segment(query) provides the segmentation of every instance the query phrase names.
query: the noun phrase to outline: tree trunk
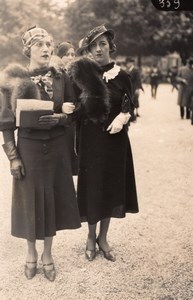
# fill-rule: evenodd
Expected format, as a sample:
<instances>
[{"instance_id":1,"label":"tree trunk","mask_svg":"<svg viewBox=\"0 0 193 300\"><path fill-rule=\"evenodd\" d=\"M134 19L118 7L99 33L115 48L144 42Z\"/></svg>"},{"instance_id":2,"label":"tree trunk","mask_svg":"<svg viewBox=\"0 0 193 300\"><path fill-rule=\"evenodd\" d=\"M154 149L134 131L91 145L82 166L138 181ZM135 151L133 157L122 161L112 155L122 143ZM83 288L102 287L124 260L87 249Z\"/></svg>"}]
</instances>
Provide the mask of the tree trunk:
<instances>
[{"instance_id":1,"label":"tree trunk","mask_svg":"<svg viewBox=\"0 0 193 300\"><path fill-rule=\"evenodd\" d=\"M137 64L138 68L142 69L141 68L142 60L141 54L141 51L139 49L137 56Z\"/></svg>"}]
</instances>

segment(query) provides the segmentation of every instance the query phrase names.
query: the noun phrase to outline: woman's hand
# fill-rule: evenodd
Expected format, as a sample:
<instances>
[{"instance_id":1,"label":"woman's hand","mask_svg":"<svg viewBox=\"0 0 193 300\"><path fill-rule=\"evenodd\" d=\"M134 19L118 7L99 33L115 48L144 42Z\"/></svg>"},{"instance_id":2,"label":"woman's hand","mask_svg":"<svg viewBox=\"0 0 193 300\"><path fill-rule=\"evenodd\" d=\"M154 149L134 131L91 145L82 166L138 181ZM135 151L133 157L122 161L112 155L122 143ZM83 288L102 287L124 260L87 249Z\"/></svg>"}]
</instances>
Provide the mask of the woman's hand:
<instances>
[{"instance_id":1,"label":"woman's hand","mask_svg":"<svg viewBox=\"0 0 193 300\"><path fill-rule=\"evenodd\" d=\"M183 79L182 82L184 85L188 86L188 83L186 79Z\"/></svg>"},{"instance_id":2,"label":"woman's hand","mask_svg":"<svg viewBox=\"0 0 193 300\"><path fill-rule=\"evenodd\" d=\"M25 175L25 171L24 166L21 160L22 159L16 158L10 161L10 168L12 176L16 179L21 180Z\"/></svg>"},{"instance_id":3,"label":"woman's hand","mask_svg":"<svg viewBox=\"0 0 193 300\"><path fill-rule=\"evenodd\" d=\"M55 113L52 115L44 115L39 118L39 125L45 126L49 128L51 128L57 125L65 125L67 120L67 118L66 114L62 113Z\"/></svg>"},{"instance_id":4,"label":"woman's hand","mask_svg":"<svg viewBox=\"0 0 193 300\"><path fill-rule=\"evenodd\" d=\"M11 173L15 179L23 179L21 178L25 176L25 173L24 166L20 157L17 150L15 143L14 136L14 132L9 130L5 130L4 132L3 130L3 135L5 143L2 146L10 162L10 169Z\"/></svg>"},{"instance_id":5,"label":"woman's hand","mask_svg":"<svg viewBox=\"0 0 193 300\"><path fill-rule=\"evenodd\" d=\"M72 114L75 108L75 105L71 102L65 102L64 104L63 102L62 108L62 112L68 114Z\"/></svg>"},{"instance_id":6,"label":"woman's hand","mask_svg":"<svg viewBox=\"0 0 193 300\"><path fill-rule=\"evenodd\" d=\"M59 122L59 118L60 120L59 114L55 114L51 115L44 115L39 118L39 125L46 126L50 127L50 128L58 124Z\"/></svg>"},{"instance_id":7,"label":"woman's hand","mask_svg":"<svg viewBox=\"0 0 193 300\"><path fill-rule=\"evenodd\" d=\"M110 134L114 134L119 132L121 131L123 127L123 123L118 120L115 119L117 118L115 118L112 123L108 126L107 131L109 131Z\"/></svg>"},{"instance_id":8,"label":"woman's hand","mask_svg":"<svg viewBox=\"0 0 193 300\"><path fill-rule=\"evenodd\" d=\"M122 113L122 111L119 115L118 114L109 126L108 125L107 132L108 130L110 134L114 134L120 132L122 130L123 126L123 125L127 124L127 123L129 119L129 115L131 114L127 113Z\"/></svg>"}]
</instances>

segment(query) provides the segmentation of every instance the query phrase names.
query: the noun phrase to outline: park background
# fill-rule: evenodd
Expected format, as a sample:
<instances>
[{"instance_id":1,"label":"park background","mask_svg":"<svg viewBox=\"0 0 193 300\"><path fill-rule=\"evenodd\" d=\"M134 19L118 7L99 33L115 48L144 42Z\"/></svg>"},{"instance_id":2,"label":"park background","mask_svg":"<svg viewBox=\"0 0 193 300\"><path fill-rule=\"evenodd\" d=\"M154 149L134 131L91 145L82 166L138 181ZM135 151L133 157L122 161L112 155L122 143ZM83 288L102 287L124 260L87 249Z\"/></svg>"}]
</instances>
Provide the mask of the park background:
<instances>
[{"instance_id":1,"label":"park background","mask_svg":"<svg viewBox=\"0 0 193 300\"><path fill-rule=\"evenodd\" d=\"M57 271L57 277L54 283L49 282L44 278L40 259L38 263L38 273L32 281L25 280L24 272L26 241L12 237L10 233L12 179L9 168L9 162L0 146L0 220L1 226L0 249L0 299L7 300L115 300L193 300L193 208L192 204L193 200L192 184L193 180L192 156L193 135L190 120L181 120L177 104L177 91L172 89L170 84L164 82L159 85L157 99L152 99L149 84L144 83L144 92L140 92L140 118L130 126L129 131L133 152L139 201L140 213L135 215L128 215L123 219L113 219L109 234L109 240L118 258L114 264L104 259L101 252L93 263L86 262L84 255L87 227L85 223L79 230L58 232L54 242L53 253ZM22 54L21 34L29 27L38 24L53 34L56 44L62 41L70 41L77 47L80 39L94 26L103 24L116 31L117 56L121 57L130 56L135 57L139 67L149 66L164 59L166 68L173 64L183 64L193 51L193 12L163 12L155 9L150 0L74 0L69 1L39 0L28 1L24 0L0 0L0 69L10 62L20 62L27 65L28 61ZM41 241L37 246L40 254L42 249ZM0 135L0 144L4 143Z\"/></svg>"},{"instance_id":2,"label":"park background","mask_svg":"<svg viewBox=\"0 0 193 300\"><path fill-rule=\"evenodd\" d=\"M193 27L191 26L193 17L193 12L187 11L161 11L156 9L150 0L46 0L35 0L31 1L21 0L0 0L0 68L10 62L27 62L27 60L22 54L22 49L21 36L26 29L36 24L44 28L54 36L55 44L65 41L71 41L77 49L79 40L91 29L95 26L103 24L112 29L116 32L115 42L117 43L117 56L134 56L139 67L146 65L150 67L154 63L160 62L160 57L164 58L169 56L176 57L178 64L185 63L186 59L193 53ZM166 59L163 68L171 67L172 63Z\"/></svg>"}]
</instances>

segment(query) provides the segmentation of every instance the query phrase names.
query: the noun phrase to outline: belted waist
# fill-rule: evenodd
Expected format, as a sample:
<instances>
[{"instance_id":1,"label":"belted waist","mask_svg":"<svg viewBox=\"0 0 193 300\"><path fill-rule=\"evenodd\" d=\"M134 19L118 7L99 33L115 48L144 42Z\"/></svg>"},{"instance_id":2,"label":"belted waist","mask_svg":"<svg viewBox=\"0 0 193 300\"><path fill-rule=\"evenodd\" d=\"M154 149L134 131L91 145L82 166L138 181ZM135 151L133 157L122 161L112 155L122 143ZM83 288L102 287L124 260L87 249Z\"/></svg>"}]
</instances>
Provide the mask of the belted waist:
<instances>
[{"instance_id":1,"label":"belted waist","mask_svg":"<svg viewBox=\"0 0 193 300\"><path fill-rule=\"evenodd\" d=\"M18 128L18 136L25 138L40 140L46 140L54 138L58 136L64 135L65 133L65 127L63 126L58 126L48 130L38 130L34 129Z\"/></svg>"}]
</instances>

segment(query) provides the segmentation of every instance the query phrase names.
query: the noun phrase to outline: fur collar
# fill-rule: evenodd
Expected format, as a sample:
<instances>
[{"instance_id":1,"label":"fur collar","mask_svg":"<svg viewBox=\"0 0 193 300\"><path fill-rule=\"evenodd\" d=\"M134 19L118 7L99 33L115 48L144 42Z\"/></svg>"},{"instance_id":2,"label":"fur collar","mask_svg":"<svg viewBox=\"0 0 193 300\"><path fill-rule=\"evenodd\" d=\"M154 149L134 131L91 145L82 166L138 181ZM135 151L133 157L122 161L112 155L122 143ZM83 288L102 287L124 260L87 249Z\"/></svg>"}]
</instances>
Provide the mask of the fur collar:
<instances>
[{"instance_id":1,"label":"fur collar","mask_svg":"<svg viewBox=\"0 0 193 300\"><path fill-rule=\"evenodd\" d=\"M17 99L40 99L40 94L38 89L36 85L31 80L28 70L19 64L9 64L4 70L1 74L0 77L0 88L3 94L5 95L4 100L5 101L4 105L10 107L11 109L14 113L15 114L16 107L16 103Z\"/></svg>"},{"instance_id":2,"label":"fur collar","mask_svg":"<svg viewBox=\"0 0 193 300\"><path fill-rule=\"evenodd\" d=\"M109 93L107 88L102 78L102 71L100 67L97 63L92 60L88 58L80 58L73 62L68 68L68 72L73 81L77 85L81 92L79 97L82 107L87 118L95 123L102 123L107 119L110 109Z\"/></svg>"}]
</instances>

